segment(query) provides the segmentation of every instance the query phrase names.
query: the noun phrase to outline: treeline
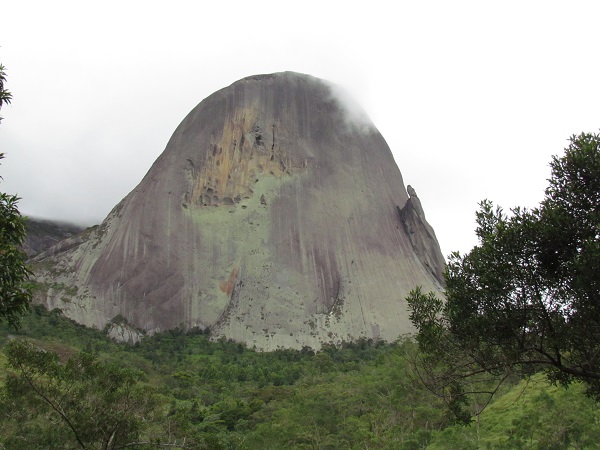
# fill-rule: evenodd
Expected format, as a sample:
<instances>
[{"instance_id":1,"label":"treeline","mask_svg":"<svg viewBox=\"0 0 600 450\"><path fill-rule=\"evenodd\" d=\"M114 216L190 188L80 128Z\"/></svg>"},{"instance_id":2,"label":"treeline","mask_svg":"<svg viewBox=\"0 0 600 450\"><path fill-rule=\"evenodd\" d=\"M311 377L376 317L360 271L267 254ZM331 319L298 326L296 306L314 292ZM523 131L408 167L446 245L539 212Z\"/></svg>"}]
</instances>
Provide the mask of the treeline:
<instances>
[{"instance_id":1,"label":"treeline","mask_svg":"<svg viewBox=\"0 0 600 450\"><path fill-rule=\"evenodd\" d=\"M327 346L315 353L310 348L259 353L235 342L223 340L213 342L206 334L186 334L177 330L146 338L135 347L114 343L100 332L77 325L60 314L36 305L23 319L19 332L6 327L1 328L0 384L0 448L13 449L91 448L300 449L547 448L596 448L600 439L598 404L586 398L577 385L567 391L537 382L537 375L525 381L513 379L470 426L453 425L454 418L443 401L424 387L414 366L418 349L410 339L391 344L362 340L337 347ZM477 397L473 397L472 412L480 410Z\"/></svg>"}]
</instances>

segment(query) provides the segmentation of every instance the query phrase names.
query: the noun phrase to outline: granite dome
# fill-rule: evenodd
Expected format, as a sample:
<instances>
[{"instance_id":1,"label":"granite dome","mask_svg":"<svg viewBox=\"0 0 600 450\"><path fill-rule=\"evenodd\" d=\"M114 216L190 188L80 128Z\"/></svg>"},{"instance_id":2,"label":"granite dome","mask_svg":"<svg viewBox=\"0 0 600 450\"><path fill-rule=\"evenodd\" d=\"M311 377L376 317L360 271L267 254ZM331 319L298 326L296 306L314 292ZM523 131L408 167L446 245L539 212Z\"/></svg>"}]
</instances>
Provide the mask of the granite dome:
<instances>
[{"instance_id":1,"label":"granite dome","mask_svg":"<svg viewBox=\"0 0 600 450\"><path fill-rule=\"evenodd\" d=\"M265 350L281 347L298 348L363 337L392 340L412 330L404 297L417 285L440 292L444 260L415 191L404 186L402 176L383 137L365 115L349 111L331 84L307 75L287 72L245 78L205 98L178 126L165 149L136 188L119 203L99 226L62 242L35 259L35 273L45 288L39 291L35 301L62 309L67 316L87 325L102 328L116 317L125 318L130 326L151 332L176 328L209 328L214 336L225 336Z\"/></svg>"}]
</instances>

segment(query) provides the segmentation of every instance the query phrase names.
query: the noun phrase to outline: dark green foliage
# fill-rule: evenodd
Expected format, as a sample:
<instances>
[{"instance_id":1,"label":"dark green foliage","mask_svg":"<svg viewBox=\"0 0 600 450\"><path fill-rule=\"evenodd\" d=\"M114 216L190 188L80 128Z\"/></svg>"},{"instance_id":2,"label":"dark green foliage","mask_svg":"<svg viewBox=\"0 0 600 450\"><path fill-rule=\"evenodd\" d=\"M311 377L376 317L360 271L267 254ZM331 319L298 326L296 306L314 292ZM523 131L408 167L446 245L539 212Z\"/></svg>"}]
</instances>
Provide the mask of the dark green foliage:
<instances>
[{"instance_id":1,"label":"dark green foliage","mask_svg":"<svg viewBox=\"0 0 600 450\"><path fill-rule=\"evenodd\" d=\"M27 448L41 448L58 447L70 441L82 448L93 448L116 449L138 441L144 421L150 418L157 405L154 393L138 386L142 372L120 367L114 363L100 361L92 355L80 352L61 362L58 354L38 347L28 341L14 339L5 348L9 367L14 371L7 379L3 392L6 400L3 404L4 426L23 429L29 431L27 438ZM27 429L27 417L38 418L47 417L46 422L36 421L34 430ZM8 445L16 445L20 438L6 441ZM35 442L40 437L43 442Z\"/></svg>"},{"instance_id":2,"label":"dark green foliage","mask_svg":"<svg viewBox=\"0 0 600 450\"><path fill-rule=\"evenodd\" d=\"M308 448L315 443L329 443L329 448L339 448L335 442L375 448L397 448L388 442L402 443L415 433L422 437L421 428L431 430L442 428L448 421L438 401L411 376L408 361L416 348L410 341L393 345L366 340L337 347L327 346L322 352L286 350L264 353L253 351L238 343L222 339L214 342L205 333L185 334L177 330L146 338L134 347L109 342L100 332L82 327L65 318L57 311L48 312L36 305L23 319L23 328L12 334L18 339L28 338L61 355L61 359L80 358L78 349L85 348L96 355L94 362L116 364L124 370L144 370L144 384L154 386L163 400L153 413L151 428L142 432L164 442L185 442L189 448L260 448L262 441L267 448ZM11 439L31 438L31 434L48 444L63 439L69 430L63 426L59 435L49 413L35 414L31 405L22 419L28 426L9 428ZM10 391L9 397L20 403L15 391ZM9 330L0 328L1 336ZM35 396L30 396L28 402L34 402Z\"/></svg>"},{"instance_id":3,"label":"dark green foliage","mask_svg":"<svg viewBox=\"0 0 600 450\"><path fill-rule=\"evenodd\" d=\"M92 404L105 405L102 422L107 425L125 419L120 414L120 402L130 398L124 405L136 405L141 396L149 402L145 413L130 413L134 428L130 438L149 443L126 448L158 448L226 449L339 448L360 449L485 448L490 442L491 448L538 448L523 446L528 442L542 442L545 435L557 442L571 442L574 448L593 448L598 413L591 402L580 394L581 386L576 384L567 396L564 390L535 388L531 395L521 387L510 389L483 413L477 426L455 428L442 400L424 387L412 365L420 359L417 345L408 340L392 344L363 340L338 347L327 346L320 352L285 350L268 353L258 353L235 342L224 340L212 341L205 333L186 334L176 330L146 338L134 347L110 342L101 332L83 327L63 317L58 310L49 311L35 305L22 319L22 327L15 332L0 324L0 345L16 345L5 337L10 332L15 340L29 339L32 343L30 350L47 349L46 353L35 353L30 362L53 369L40 380L45 382L61 374L53 386L65 386L63 379L77 380L69 394L71 411L79 411L82 417L77 423L101 436L100 423L86 421ZM72 431L42 398L36 397L16 371L3 372L0 363L0 386L5 378L7 382L0 390L0 444L9 449L78 448ZM102 387L116 380L119 387L112 398L102 395ZM465 408L475 412L482 407L477 396ZM551 400L540 400L532 410L529 402L546 392ZM540 427L542 422L551 418L551 425ZM93 443L88 448L101 448L101 444ZM124 389L131 380L136 383Z\"/></svg>"},{"instance_id":4,"label":"dark green foliage","mask_svg":"<svg viewBox=\"0 0 600 450\"><path fill-rule=\"evenodd\" d=\"M446 274L446 303L415 289L408 300L412 310L411 319L419 331L418 342L429 357L423 358L423 366L436 388L446 393L450 404L464 421L464 408L457 404L468 390L465 380L483 372L498 377L500 381L511 375L526 376L545 368L550 380L567 386L577 379L588 385L588 393L600 400L600 136L591 133L572 137L563 157L554 157L551 163L552 173L544 199L538 208L530 210L516 208L508 215L488 201L483 201L477 214L477 235L481 243L464 256L454 252L450 257ZM495 389L485 389L491 394Z\"/></svg>"},{"instance_id":5,"label":"dark green foliage","mask_svg":"<svg viewBox=\"0 0 600 450\"><path fill-rule=\"evenodd\" d=\"M12 99L12 95L4 86L6 79L5 67L0 63L0 108L6 104L10 104ZM2 117L0 117L0 122L2 121Z\"/></svg>"},{"instance_id":6,"label":"dark green foliage","mask_svg":"<svg viewBox=\"0 0 600 450\"><path fill-rule=\"evenodd\" d=\"M25 256L21 249L21 245L25 237L25 223L17 208L18 197L0 192L0 320L5 319L13 326L17 327L19 323L19 318L26 310L31 299L31 288L26 282L30 274L25 264ZM4 156L0 154L0 160Z\"/></svg>"},{"instance_id":7,"label":"dark green foliage","mask_svg":"<svg viewBox=\"0 0 600 450\"><path fill-rule=\"evenodd\" d=\"M19 318L27 308L31 298L31 288L26 283L30 274L25 265L25 255L21 249L25 236L25 222L18 210L17 205L19 199L17 196L4 193L0 193L0 321L7 320L10 325L18 328ZM11 102L12 96L4 87L6 79L4 67L0 63L0 110L3 105ZM4 154L0 152L0 159L4 159Z\"/></svg>"}]
</instances>

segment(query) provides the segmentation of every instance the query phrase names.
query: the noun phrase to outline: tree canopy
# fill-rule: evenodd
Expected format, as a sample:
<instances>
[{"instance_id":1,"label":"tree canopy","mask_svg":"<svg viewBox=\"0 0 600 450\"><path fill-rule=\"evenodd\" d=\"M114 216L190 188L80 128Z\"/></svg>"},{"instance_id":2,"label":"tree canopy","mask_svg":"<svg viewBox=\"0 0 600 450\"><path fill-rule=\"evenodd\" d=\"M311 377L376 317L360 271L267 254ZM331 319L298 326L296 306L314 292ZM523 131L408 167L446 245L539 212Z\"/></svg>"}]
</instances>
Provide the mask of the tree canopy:
<instances>
[{"instance_id":1,"label":"tree canopy","mask_svg":"<svg viewBox=\"0 0 600 450\"><path fill-rule=\"evenodd\" d=\"M19 211L17 206L19 199L16 195L12 195L0 192L0 320L4 319L17 328L19 324L19 317L26 309L31 299L31 290L27 283L30 273L25 264L25 255L21 249L25 236L25 221ZM0 63L0 107L11 102L13 96L4 86L6 79L5 68ZM4 158L4 153L0 153L0 160Z\"/></svg>"},{"instance_id":2,"label":"tree canopy","mask_svg":"<svg viewBox=\"0 0 600 450\"><path fill-rule=\"evenodd\" d=\"M504 379L512 374L527 375L543 369L551 382L567 385L578 379L587 385L588 393L600 401L600 135L583 133L572 138L562 157L554 156L550 164L552 171L543 201L535 209L515 208L508 214L488 200L481 201L477 217L477 235L480 243L466 254L453 253L449 258L446 273L445 301L415 289L409 296L411 319L418 330L417 341L427 355L421 361L424 378L442 392L459 415L461 400L466 392L479 390L468 386L474 375L489 374Z\"/></svg>"},{"instance_id":3,"label":"tree canopy","mask_svg":"<svg viewBox=\"0 0 600 450\"><path fill-rule=\"evenodd\" d=\"M96 356L82 352L74 355L63 363L58 354L38 348L29 341L14 339L8 343L5 350L9 367L15 371L7 377L5 388L1 391L2 395L3 422L15 421L22 428L27 420L35 416L47 417L45 421L33 423L38 432L30 434L28 447L56 448L70 441L78 448L91 448L114 449L144 445L139 442L141 431L157 406L156 395L148 388L140 387L138 383L143 376L142 372L121 367L117 364L98 361ZM20 439L10 443L16 447Z\"/></svg>"},{"instance_id":4,"label":"tree canopy","mask_svg":"<svg viewBox=\"0 0 600 450\"><path fill-rule=\"evenodd\" d=\"M0 391L0 448L21 450L82 448L65 419L39 394L43 394L69 420L86 448L124 447L128 449L172 448L207 449L377 449L386 450L509 448L593 448L600 439L600 404L582 395L582 383L574 383L569 390L546 385L543 373L524 380L513 379L504 384L489 407L478 417L478 427L453 426L443 403L415 377L411 363L419 353L413 340L406 339L390 344L365 339L336 346L325 346L321 351L281 349L273 352L258 352L224 338L214 342L208 334L173 330L148 336L134 346L112 342L101 330L84 327L63 316L59 310L48 311L38 304L22 317L20 329L14 331L5 323L0 325ZM478 411L478 399L470 396L468 409ZM112 431L119 430L111 441Z\"/></svg>"}]
</instances>

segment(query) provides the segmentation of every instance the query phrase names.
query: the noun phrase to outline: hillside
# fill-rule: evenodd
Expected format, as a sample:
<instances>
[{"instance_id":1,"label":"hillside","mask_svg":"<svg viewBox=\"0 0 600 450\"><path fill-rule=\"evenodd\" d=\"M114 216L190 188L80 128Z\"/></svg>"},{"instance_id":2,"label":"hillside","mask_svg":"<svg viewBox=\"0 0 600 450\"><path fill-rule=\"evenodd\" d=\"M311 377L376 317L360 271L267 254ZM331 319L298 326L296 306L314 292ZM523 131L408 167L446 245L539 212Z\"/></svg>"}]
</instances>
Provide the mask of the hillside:
<instances>
[{"instance_id":1,"label":"hillside","mask_svg":"<svg viewBox=\"0 0 600 450\"><path fill-rule=\"evenodd\" d=\"M225 340L211 342L205 334L185 335L176 331L155 335L132 347L108 341L100 332L80 326L54 312L48 312L38 306L23 320L24 327L17 333L2 326L0 345L6 346L6 336L31 339L43 348L57 352L65 359L84 349L105 363L116 362L119 367L141 370L144 374L142 383L152 389L156 405L151 423L145 422L143 436L179 443L175 448L212 449L230 448L235 449L380 449L559 448L563 449L596 448L600 438L598 405L585 397L577 384L567 391L547 385L540 375L508 387L470 427L452 426L443 404L419 383L410 365L417 348L409 341L387 344L365 340L337 347L327 347L316 353L308 349L258 353L240 344ZM6 414L0 422L0 432L6 448L19 448L17 436L27 438L31 444L28 449L63 447L73 440L70 431L48 413L47 419L30 417L17 424L10 420L10 408L0 408ZM21 412L26 402L17 406Z\"/></svg>"}]
</instances>

